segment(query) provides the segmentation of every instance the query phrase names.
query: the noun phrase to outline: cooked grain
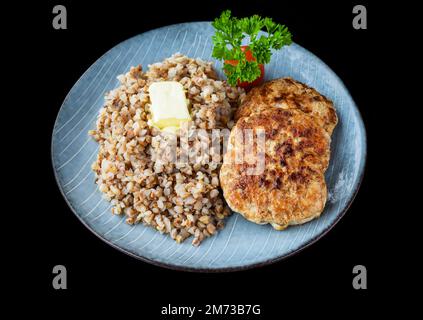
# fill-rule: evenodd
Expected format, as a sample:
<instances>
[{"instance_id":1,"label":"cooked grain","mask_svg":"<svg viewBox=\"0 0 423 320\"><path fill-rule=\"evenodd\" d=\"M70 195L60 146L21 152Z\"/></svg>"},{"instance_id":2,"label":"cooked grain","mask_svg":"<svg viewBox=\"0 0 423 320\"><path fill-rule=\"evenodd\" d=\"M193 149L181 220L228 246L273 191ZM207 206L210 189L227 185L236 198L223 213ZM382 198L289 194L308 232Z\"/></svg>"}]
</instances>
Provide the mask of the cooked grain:
<instances>
[{"instance_id":1,"label":"cooked grain","mask_svg":"<svg viewBox=\"0 0 423 320\"><path fill-rule=\"evenodd\" d=\"M220 163L219 150L213 150L211 154L217 154L210 163L205 157L198 157L198 152L208 145L210 135L202 133L192 143L186 155L189 159L196 158L195 162L180 163L166 160L170 158L169 147L173 142L174 136L161 134L158 129L149 126L148 122L151 117L148 90L150 83L158 81L178 81L185 87L189 101L192 118L190 129L225 129L233 126L233 114L244 94L243 89L233 88L218 79L211 62L188 58L180 54L176 54L162 62L150 65L147 72L143 72L141 66L131 67L129 72L118 76L121 85L106 94L104 106L101 110L97 120L96 129L89 132L98 142L100 147L96 161L92 165L99 189L112 204L112 214L126 215L126 222L130 224L144 223L153 227L162 233L169 234L178 244L193 235L192 245L199 245L204 238L214 234L225 225L223 220L231 213L218 189L220 184L218 174ZM182 148L178 145L178 153L183 154Z\"/></svg>"}]
</instances>

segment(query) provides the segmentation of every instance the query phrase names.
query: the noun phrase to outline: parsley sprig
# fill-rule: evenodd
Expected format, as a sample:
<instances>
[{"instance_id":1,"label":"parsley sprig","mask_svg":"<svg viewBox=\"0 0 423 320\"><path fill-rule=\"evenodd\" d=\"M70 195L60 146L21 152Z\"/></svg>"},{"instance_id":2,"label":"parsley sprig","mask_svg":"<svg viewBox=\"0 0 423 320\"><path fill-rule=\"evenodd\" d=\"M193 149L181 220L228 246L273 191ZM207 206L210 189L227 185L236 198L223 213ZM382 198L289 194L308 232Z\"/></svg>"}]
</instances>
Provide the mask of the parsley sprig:
<instances>
[{"instance_id":1,"label":"parsley sprig","mask_svg":"<svg viewBox=\"0 0 423 320\"><path fill-rule=\"evenodd\" d=\"M217 59L226 60L236 60L237 64L224 63L224 70L227 76L227 80L230 85L235 86L238 82L251 82L260 77L261 73L259 65L269 63L272 55L271 49L279 49L285 45L292 44L291 35L286 26L276 23L270 18L263 18L257 15L240 19L232 16L230 10L225 10L220 17L215 19L212 24L216 31L214 36L212 37L214 46L212 56ZM247 61L246 54L241 50L242 40L248 36L249 38L249 49L256 61ZM262 35L258 36L258 33L263 29L267 32L267 36Z\"/></svg>"}]
</instances>

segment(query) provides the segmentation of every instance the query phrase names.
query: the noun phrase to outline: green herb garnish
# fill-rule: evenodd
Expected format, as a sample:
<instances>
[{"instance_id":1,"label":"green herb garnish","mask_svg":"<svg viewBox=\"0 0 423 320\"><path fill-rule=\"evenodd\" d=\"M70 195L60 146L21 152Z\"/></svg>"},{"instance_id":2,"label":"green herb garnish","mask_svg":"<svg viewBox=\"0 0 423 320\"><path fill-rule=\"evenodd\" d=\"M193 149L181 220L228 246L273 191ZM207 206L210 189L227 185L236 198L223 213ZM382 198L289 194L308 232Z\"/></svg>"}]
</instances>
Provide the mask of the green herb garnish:
<instances>
[{"instance_id":1,"label":"green herb garnish","mask_svg":"<svg viewBox=\"0 0 423 320\"><path fill-rule=\"evenodd\" d=\"M222 13L220 17L215 19L212 24L216 31L215 35L212 37L214 46L212 55L214 58L224 60L224 70L227 76L227 80L230 85L234 86L239 82L251 82L260 77L261 73L259 65L269 63L272 54L271 49L279 49L285 45L292 44L291 35L286 26L276 23L270 18L263 18L257 15L245 18L241 18L231 17L231 10L227 10ZM248 36L249 37L248 50L250 50L255 60L247 59L246 55L241 47L243 39ZM263 35L258 36L259 31L263 30L267 32L267 36ZM229 61L236 61L236 63L226 63Z\"/></svg>"}]
</instances>

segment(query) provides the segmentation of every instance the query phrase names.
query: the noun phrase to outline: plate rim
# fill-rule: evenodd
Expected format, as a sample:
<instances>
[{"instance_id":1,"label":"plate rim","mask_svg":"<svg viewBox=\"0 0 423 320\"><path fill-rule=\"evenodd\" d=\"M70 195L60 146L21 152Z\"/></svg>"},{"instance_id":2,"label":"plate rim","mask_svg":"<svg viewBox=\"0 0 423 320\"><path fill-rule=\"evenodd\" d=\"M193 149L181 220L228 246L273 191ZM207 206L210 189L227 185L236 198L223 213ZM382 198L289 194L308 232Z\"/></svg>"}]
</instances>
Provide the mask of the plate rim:
<instances>
[{"instance_id":1,"label":"plate rim","mask_svg":"<svg viewBox=\"0 0 423 320\"><path fill-rule=\"evenodd\" d=\"M358 107L345 84L333 70L321 59L309 50L296 43L295 44L310 54L320 62L332 75L340 84L350 98L357 116L359 126L362 132L361 141L362 139L362 162L359 168L359 175L354 189L351 193L348 201L343 209L337 216L333 222L317 235L302 244L296 249L288 253L279 256L275 258L268 259L261 262L252 263L240 266L230 267L208 268L199 268L167 263L154 260L134 253L128 250L123 248L103 237L92 228L79 216L66 196L60 183L58 174L53 157L54 153L54 135L60 113L64 104L69 98L72 90L98 61L116 47L141 35L169 27L187 25L201 23L211 23L211 21L193 21L188 22L172 24L153 29L140 33L121 41L108 50L99 57L87 68L73 85L66 95L57 113L54 123L51 135L50 154L50 159L56 183L63 198L72 212L85 227L98 238L107 244L121 252L138 260L157 266L172 270L199 273L218 273L243 271L266 266L282 261L293 256L307 248L319 240L324 236L339 222L349 209L356 197L361 186L366 171L367 157L367 133L362 116Z\"/></svg>"}]
</instances>

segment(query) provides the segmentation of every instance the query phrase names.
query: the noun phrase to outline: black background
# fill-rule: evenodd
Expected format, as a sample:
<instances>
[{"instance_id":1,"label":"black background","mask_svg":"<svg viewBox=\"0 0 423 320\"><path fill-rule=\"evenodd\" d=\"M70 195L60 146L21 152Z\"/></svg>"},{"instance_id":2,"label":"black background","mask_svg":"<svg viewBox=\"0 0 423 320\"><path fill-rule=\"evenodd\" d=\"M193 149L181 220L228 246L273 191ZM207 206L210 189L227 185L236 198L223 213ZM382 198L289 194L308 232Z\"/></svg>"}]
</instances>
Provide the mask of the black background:
<instances>
[{"instance_id":1,"label":"black background","mask_svg":"<svg viewBox=\"0 0 423 320\"><path fill-rule=\"evenodd\" d=\"M26 46L34 48L33 72L50 81L38 81L35 77L30 86L43 96L43 104L37 107L37 133L41 136L35 152L37 173L34 179L43 185L32 193L32 197L43 200L41 204L30 207L32 226L31 241L33 249L26 250L23 259L32 266L29 277L35 282L30 286L51 305L77 305L81 300L86 304L94 303L95 298L106 297L106 303L98 306L139 310L141 319L154 319L159 317L160 307L169 303L182 305L243 303L262 305L262 319L277 319L270 314L283 314L290 308L301 314L307 312L326 313L320 307L330 305L335 301L351 313L358 312L365 306L374 304L373 298L383 293L389 294L387 258L387 244L380 216L395 210L395 205L381 206L389 195L381 191L387 181L383 165L377 159L386 147L386 139L381 139L381 122L385 121L380 107L389 112L393 107L381 101L375 93L383 89L382 83L396 67L388 55L380 55L386 46L395 44L394 32L386 32L391 11L387 8L367 1L345 1L341 3L265 1L246 2L196 1L151 2L122 0L116 2L48 1L31 6L34 34ZM359 193L349 210L337 225L321 240L294 256L272 265L241 272L213 274L181 272L165 269L142 262L117 251L100 240L81 224L67 206L57 187L51 166L50 151L51 135L55 119L64 97L85 70L105 52L127 38L161 26L190 21L210 21L229 7L237 17L258 14L271 17L289 27L294 41L314 53L330 66L344 82L359 108L366 126L368 143L368 153L366 171ZM352 7L357 4L365 4L368 12L368 30L355 30L352 26ZM52 267L58 264L66 265L68 273L68 289L60 291L52 288ZM66 5L68 15L68 30L54 30L52 26L52 7L57 4ZM366 265L368 272L368 290L354 290L352 286L352 268L358 264ZM319 302L320 306L316 308L312 302Z\"/></svg>"}]
</instances>

